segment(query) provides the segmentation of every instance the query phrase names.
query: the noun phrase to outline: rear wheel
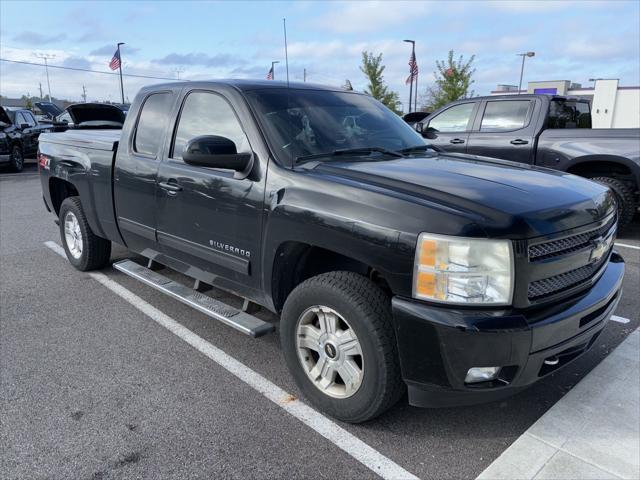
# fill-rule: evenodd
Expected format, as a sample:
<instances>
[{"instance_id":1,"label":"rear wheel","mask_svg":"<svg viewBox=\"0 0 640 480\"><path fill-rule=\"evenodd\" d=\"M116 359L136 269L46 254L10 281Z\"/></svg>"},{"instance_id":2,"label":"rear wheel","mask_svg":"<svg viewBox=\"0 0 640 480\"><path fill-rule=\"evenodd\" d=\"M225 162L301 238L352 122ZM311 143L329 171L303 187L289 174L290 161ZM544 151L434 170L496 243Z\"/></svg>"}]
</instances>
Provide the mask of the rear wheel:
<instances>
[{"instance_id":1,"label":"rear wheel","mask_svg":"<svg viewBox=\"0 0 640 480\"><path fill-rule=\"evenodd\" d=\"M636 211L636 204L633 189L627 184L617 179L609 177L593 177L590 179L610 188L614 193L616 198L618 210L618 223L621 228L631 223Z\"/></svg>"},{"instance_id":2,"label":"rear wheel","mask_svg":"<svg viewBox=\"0 0 640 480\"><path fill-rule=\"evenodd\" d=\"M10 167L13 172L19 172L23 170L24 164L24 159L22 150L19 145L14 145L11 150Z\"/></svg>"},{"instance_id":3,"label":"rear wheel","mask_svg":"<svg viewBox=\"0 0 640 480\"><path fill-rule=\"evenodd\" d=\"M286 300L281 318L280 332L284 355L289 368L297 384L307 398L322 411L340 420L353 423L360 423L376 417L395 404L404 391L404 384L401 378L395 334L392 323L389 297L375 284L363 276L350 272L331 272L310 278L295 288Z\"/></svg>"},{"instance_id":4,"label":"rear wheel","mask_svg":"<svg viewBox=\"0 0 640 480\"><path fill-rule=\"evenodd\" d=\"M88 223L79 198L75 197L69 197L62 202L59 213L59 222L61 239L69 262L77 269L83 271L98 269L106 266L110 259L111 247L111 242L95 235L92 231Z\"/></svg>"}]
</instances>

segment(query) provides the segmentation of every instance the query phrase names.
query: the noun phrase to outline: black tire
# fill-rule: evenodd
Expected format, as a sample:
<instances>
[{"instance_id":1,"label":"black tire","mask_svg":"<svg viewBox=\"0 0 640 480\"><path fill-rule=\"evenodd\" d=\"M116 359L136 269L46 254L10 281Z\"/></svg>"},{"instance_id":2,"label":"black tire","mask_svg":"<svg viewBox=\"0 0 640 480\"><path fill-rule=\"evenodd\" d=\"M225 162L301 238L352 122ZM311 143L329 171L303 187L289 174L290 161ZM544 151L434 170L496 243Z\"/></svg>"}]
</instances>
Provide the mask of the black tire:
<instances>
[{"instance_id":1,"label":"black tire","mask_svg":"<svg viewBox=\"0 0 640 480\"><path fill-rule=\"evenodd\" d=\"M406 390L401 376L397 346L392 320L389 296L370 280L360 275L350 272L337 271L319 275L306 280L295 288L288 297L283 308L280 324L281 341L286 362L297 384L307 398L320 410L337 419L351 423L360 423L377 417L395 404ZM334 398L320 391L309 378L298 355L296 343L298 322L305 311L316 305L327 306L341 315L357 335L362 351L363 370L362 381L356 392L347 398Z\"/></svg>"},{"instance_id":2,"label":"black tire","mask_svg":"<svg viewBox=\"0 0 640 480\"><path fill-rule=\"evenodd\" d=\"M635 196L632 188L627 184L617 179L609 177L593 177L590 179L610 188L614 193L616 198L618 209L618 223L619 227L624 227L631 223L635 214L636 208Z\"/></svg>"},{"instance_id":3,"label":"black tire","mask_svg":"<svg viewBox=\"0 0 640 480\"><path fill-rule=\"evenodd\" d=\"M10 167L11 171L16 172L22 172L24 165L24 158L22 150L19 145L13 145L11 150L10 163Z\"/></svg>"},{"instance_id":4,"label":"black tire","mask_svg":"<svg viewBox=\"0 0 640 480\"><path fill-rule=\"evenodd\" d=\"M62 243L69 261L75 268L81 271L88 271L102 268L107 265L110 259L111 249L111 242L95 235L92 231L88 223L80 201L79 197L75 196L66 198L62 203L59 212L59 224ZM71 250L65 235L65 222L68 218L71 222L75 216L81 235L79 242L82 247L80 255L74 255Z\"/></svg>"}]
</instances>

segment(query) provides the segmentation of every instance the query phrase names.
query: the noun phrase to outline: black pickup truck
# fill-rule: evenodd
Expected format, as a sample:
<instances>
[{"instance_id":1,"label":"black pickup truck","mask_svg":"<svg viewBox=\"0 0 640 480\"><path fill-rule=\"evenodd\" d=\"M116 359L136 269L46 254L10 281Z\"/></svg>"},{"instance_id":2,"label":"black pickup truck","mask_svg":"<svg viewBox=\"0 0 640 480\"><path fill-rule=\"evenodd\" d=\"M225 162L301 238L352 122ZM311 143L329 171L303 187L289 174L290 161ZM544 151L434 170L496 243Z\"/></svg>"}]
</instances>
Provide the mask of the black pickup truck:
<instances>
[{"instance_id":1,"label":"black pickup truck","mask_svg":"<svg viewBox=\"0 0 640 480\"><path fill-rule=\"evenodd\" d=\"M347 422L364 422L391 407L408 388L410 404L420 406L453 406L495 400L514 393L575 359L593 345L619 301L625 262L613 249L617 219L615 200L608 188L576 176L498 160L490 162L437 152L398 117L368 95L303 84L233 80L229 81L174 83L144 88L136 98L121 130L71 130L43 135L38 156L44 203L58 218L62 243L71 264L81 271L107 266L113 241L147 258L148 266L129 259L116 262L113 267L253 337L274 331L276 326L251 314L258 306L280 315L279 330L285 359L301 391L321 410ZM239 296L235 308L203 293L212 285ZM161 274L162 267L175 270L194 280L193 286Z\"/></svg>"},{"instance_id":2,"label":"black pickup truck","mask_svg":"<svg viewBox=\"0 0 640 480\"><path fill-rule=\"evenodd\" d=\"M41 133L52 130L51 124L39 123L30 110L22 109L13 109L0 107L0 166L7 165L12 171L17 172L22 171L24 164L24 157L32 158L36 155L38 147L38 139Z\"/></svg>"},{"instance_id":3,"label":"black pickup truck","mask_svg":"<svg viewBox=\"0 0 640 480\"><path fill-rule=\"evenodd\" d=\"M430 143L448 152L458 152L514 161L546 167L586 177L610 187L614 191L619 208L619 225L623 226L631 222L640 203L640 129L592 129L590 105L587 99L550 95L507 95L470 98L451 103L434 112L415 126Z\"/></svg>"}]
</instances>

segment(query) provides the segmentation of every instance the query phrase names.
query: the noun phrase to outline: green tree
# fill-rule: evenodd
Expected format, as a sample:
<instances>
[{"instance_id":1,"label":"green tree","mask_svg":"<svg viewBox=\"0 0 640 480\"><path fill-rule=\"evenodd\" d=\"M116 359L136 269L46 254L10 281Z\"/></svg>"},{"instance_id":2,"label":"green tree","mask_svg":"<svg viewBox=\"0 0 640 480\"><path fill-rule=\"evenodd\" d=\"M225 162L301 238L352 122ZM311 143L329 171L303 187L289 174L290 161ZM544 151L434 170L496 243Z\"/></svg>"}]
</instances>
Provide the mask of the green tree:
<instances>
[{"instance_id":1,"label":"green tree","mask_svg":"<svg viewBox=\"0 0 640 480\"><path fill-rule=\"evenodd\" d=\"M23 100L25 105L25 109L30 110L32 110L34 107L33 102L30 96L28 95L22 95L21 99Z\"/></svg>"},{"instance_id":2,"label":"green tree","mask_svg":"<svg viewBox=\"0 0 640 480\"><path fill-rule=\"evenodd\" d=\"M443 61L436 61L435 84L426 90L425 107L428 110L434 110L448 103L461 99L472 97L474 93L470 88L474 81L472 77L476 70L472 66L476 55L472 55L466 62L461 54L456 61L454 58L454 51L450 49L447 60Z\"/></svg>"},{"instance_id":3,"label":"green tree","mask_svg":"<svg viewBox=\"0 0 640 480\"><path fill-rule=\"evenodd\" d=\"M385 67L382 63L382 53L376 55L366 51L362 51L362 64L360 68L369 81L367 88L365 92L378 100L397 114L401 114L399 106L400 102L398 94L390 90L384 81L383 74Z\"/></svg>"}]
</instances>

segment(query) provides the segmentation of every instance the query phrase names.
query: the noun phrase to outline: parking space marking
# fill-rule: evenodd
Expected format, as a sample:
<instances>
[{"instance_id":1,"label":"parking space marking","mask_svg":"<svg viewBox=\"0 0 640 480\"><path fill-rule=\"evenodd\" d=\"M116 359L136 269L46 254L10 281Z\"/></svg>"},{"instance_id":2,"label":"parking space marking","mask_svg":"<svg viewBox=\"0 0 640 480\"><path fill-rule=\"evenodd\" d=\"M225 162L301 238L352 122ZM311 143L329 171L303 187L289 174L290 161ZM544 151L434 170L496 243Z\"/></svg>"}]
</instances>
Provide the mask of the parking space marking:
<instances>
[{"instance_id":1,"label":"parking space marking","mask_svg":"<svg viewBox=\"0 0 640 480\"><path fill-rule=\"evenodd\" d=\"M610 318L610 320L620 323L625 324L630 323L630 319L614 315L613 314Z\"/></svg>"},{"instance_id":2,"label":"parking space marking","mask_svg":"<svg viewBox=\"0 0 640 480\"><path fill-rule=\"evenodd\" d=\"M622 243L615 242L615 245L620 247L627 248L631 249L640 250L640 246L636 246Z\"/></svg>"},{"instance_id":3,"label":"parking space marking","mask_svg":"<svg viewBox=\"0 0 640 480\"><path fill-rule=\"evenodd\" d=\"M346 453L384 479L414 479L418 478L331 420L299 400L267 379L196 334L104 274L97 272L88 272L89 276L129 303L138 310L209 358L291 415L324 437ZM53 251L66 259L65 250L55 242L48 241L44 244Z\"/></svg>"}]
</instances>

